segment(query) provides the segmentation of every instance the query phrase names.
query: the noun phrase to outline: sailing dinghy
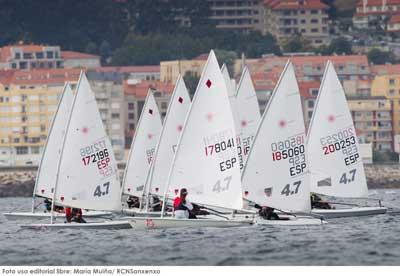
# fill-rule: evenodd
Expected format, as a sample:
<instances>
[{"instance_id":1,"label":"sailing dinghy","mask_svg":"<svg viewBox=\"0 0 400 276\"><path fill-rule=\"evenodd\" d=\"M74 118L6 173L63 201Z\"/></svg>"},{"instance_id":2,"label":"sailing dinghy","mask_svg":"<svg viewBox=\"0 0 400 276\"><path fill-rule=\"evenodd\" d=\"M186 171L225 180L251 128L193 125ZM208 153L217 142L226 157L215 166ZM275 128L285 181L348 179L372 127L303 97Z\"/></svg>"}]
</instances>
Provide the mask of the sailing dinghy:
<instances>
[{"instance_id":1,"label":"sailing dinghy","mask_svg":"<svg viewBox=\"0 0 400 276\"><path fill-rule=\"evenodd\" d=\"M188 199L196 204L237 210L242 209L243 203L241 195L240 171L237 152L235 127L226 86L216 58L214 52L211 51L205 66L183 128L170 172L167 185L164 192L164 198L174 198L182 188L186 188L189 194ZM227 217L223 219L200 218L196 219L180 219L168 217L150 218L143 217L131 220L131 224L134 229L191 227L229 227L249 225L253 222L249 220L232 220Z\"/></svg>"},{"instance_id":2,"label":"sailing dinghy","mask_svg":"<svg viewBox=\"0 0 400 276\"><path fill-rule=\"evenodd\" d=\"M52 203L67 207L104 211L121 211L121 191L116 162L110 141L105 131L97 106L94 94L84 73L82 71L78 84L76 93L73 100L72 107L68 120L60 156L56 168L56 178ZM86 229L111 229L130 228L130 224L126 221L114 221L79 223L53 223L53 216L50 224L38 224L22 225L21 228L40 229L61 229L65 228Z\"/></svg>"},{"instance_id":3,"label":"sailing dinghy","mask_svg":"<svg viewBox=\"0 0 400 276\"><path fill-rule=\"evenodd\" d=\"M346 198L364 198L368 197L368 191L364 169L361 156L359 150L359 145L351 114L346 101L345 93L336 73L332 63L328 61L324 74L315 108L310 124L308 135L308 158L311 181L311 192L335 197ZM384 214L388 209L384 207L378 206L376 207L359 207L340 209L313 209L312 212L328 218Z\"/></svg>"},{"instance_id":4,"label":"sailing dinghy","mask_svg":"<svg viewBox=\"0 0 400 276\"><path fill-rule=\"evenodd\" d=\"M54 187L56 183L57 163L56 161L60 159L63 141L66 129L66 123L69 117L74 96L69 84L66 84L63 89L59 103L50 127L49 132L39 166L34 188L32 202L32 208L31 212L14 212L4 213L4 216L9 220L26 220L49 219L51 216L51 212L37 211L36 202L36 198L53 199ZM111 212L93 211L82 210L85 217L101 217L111 215ZM54 217L64 219L66 214L54 211Z\"/></svg>"},{"instance_id":5,"label":"sailing dinghy","mask_svg":"<svg viewBox=\"0 0 400 276\"><path fill-rule=\"evenodd\" d=\"M190 107L191 101L188 91L184 82L183 78L179 76L176 83L167 111L156 149L153 162L150 169L148 177L146 182L147 198L155 196L159 198L163 197L172 163L185 120ZM157 214L159 217L162 213L149 210L153 207L148 208L152 201L148 200L147 203L145 212L141 212L141 215L145 214L153 216Z\"/></svg>"},{"instance_id":6,"label":"sailing dinghy","mask_svg":"<svg viewBox=\"0 0 400 276\"><path fill-rule=\"evenodd\" d=\"M241 168L242 172L247 160L248 155L256 133L257 129L259 123L261 118L259 105L257 97L254 86L251 79L250 73L247 67L245 67L242 73L237 92L236 97L236 105L241 108L237 108L237 117L238 121L237 126L238 144L239 158L242 157L241 164Z\"/></svg>"},{"instance_id":7,"label":"sailing dinghy","mask_svg":"<svg viewBox=\"0 0 400 276\"><path fill-rule=\"evenodd\" d=\"M161 117L152 90L149 89L134 136L126 165L122 187L123 194L130 196L134 196L140 199L140 204L139 208L123 209L123 214L139 215L145 200L146 190L146 183L153 160L156 147L162 127Z\"/></svg>"},{"instance_id":8,"label":"sailing dinghy","mask_svg":"<svg viewBox=\"0 0 400 276\"><path fill-rule=\"evenodd\" d=\"M311 208L307 172L305 137L305 129L300 95L293 67L289 60L285 67L270 99L261 120L242 175L242 182L245 200L256 204L290 212L310 213ZM281 220L268 220L258 216L256 224L267 225L320 225L322 220L310 217L288 216L283 220L283 214Z\"/></svg>"}]
</instances>

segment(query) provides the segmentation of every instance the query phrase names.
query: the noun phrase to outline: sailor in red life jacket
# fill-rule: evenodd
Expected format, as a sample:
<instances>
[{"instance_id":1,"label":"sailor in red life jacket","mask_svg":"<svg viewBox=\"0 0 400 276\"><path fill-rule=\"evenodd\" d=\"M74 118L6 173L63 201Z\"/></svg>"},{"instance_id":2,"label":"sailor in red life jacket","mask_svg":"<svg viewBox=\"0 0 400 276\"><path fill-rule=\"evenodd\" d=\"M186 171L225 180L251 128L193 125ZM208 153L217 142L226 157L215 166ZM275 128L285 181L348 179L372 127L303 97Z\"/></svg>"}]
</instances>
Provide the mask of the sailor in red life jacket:
<instances>
[{"instance_id":1,"label":"sailor in red life jacket","mask_svg":"<svg viewBox=\"0 0 400 276\"><path fill-rule=\"evenodd\" d=\"M188 193L186 188L182 188L180 192L180 196L175 198L174 201L174 210L175 218L182 219L195 219L196 217L195 215L190 212L193 210L193 205L185 199Z\"/></svg>"},{"instance_id":2,"label":"sailor in red life jacket","mask_svg":"<svg viewBox=\"0 0 400 276\"><path fill-rule=\"evenodd\" d=\"M85 223L87 222L82 218L82 209L67 207L65 208L66 222L70 222Z\"/></svg>"}]
</instances>

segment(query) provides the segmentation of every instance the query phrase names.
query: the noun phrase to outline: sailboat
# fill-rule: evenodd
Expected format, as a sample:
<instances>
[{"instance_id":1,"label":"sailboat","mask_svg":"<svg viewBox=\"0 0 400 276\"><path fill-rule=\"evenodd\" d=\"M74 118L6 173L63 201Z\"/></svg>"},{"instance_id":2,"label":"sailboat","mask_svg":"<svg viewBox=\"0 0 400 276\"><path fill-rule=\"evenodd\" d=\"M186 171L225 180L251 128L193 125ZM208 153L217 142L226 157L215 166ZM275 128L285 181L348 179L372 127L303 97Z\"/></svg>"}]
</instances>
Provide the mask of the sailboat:
<instances>
[{"instance_id":1,"label":"sailboat","mask_svg":"<svg viewBox=\"0 0 400 276\"><path fill-rule=\"evenodd\" d=\"M307 169L305 139L305 129L300 94L292 64L288 61L275 88L271 98L262 117L242 175L242 183L244 192L243 196L245 200L262 206L266 206L287 212L294 212L309 213L311 209ZM269 220L258 218L256 223L266 225L306 225L321 224L321 220L310 217L287 216L285 220Z\"/></svg>"},{"instance_id":2,"label":"sailboat","mask_svg":"<svg viewBox=\"0 0 400 276\"><path fill-rule=\"evenodd\" d=\"M237 117L238 121L237 126L238 144L240 144L239 150L239 154L242 158L241 167L242 173L245 163L246 165L247 158L257 130L257 128L261 118L259 105L255 89L251 79L249 70L246 66L242 73L236 95L236 99L237 111Z\"/></svg>"},{"instance_id":3,"label":"sailboat","mask_svg":"<svg viewBox=\"0 0 400 276\"><path fill-rule=\"evenodd\" d=\"M36 219L43 219L50 218L51 212L37 211L36 202L35 198L52 199L56 182L57 162L60 158L63 141L66 130L66 123L68 120L74 96L69 84L67 83L64 87L57 109L54 115L39 166L34 188L32 202L32 208L31 212L14 212L4 213L4 216L9 220ZM112 214L108 212L88 211L83 210L85 217L100 217ZM56 218L59 217L64 218L66 214L62 213L56 212L53 214Z\"/></svg>"},{"instance_id":4,"label":"sailboat","mask_svg":"<svg viewBox=\"0 0 400 276\"><path fill-rule=\"evenodd\" d=\"M134 136L126 165L122 187L123 194L140 198L140 204L139 208L127 209L123 209L123 213L128 214L137 215L142 208L145 201L146 189L146 182L153 160L156 147L162 127L161 117L152 90L149 89Z\"/></svg>"},{"instance_id":5,"label":"sailboat","mask_svg":"<svg viewBox=\"0 0 400 276\"><path fill-rule=\"evenodd\" d=\"M56 177L54 190L51 203L67 207L105 211L121 211L121 191L116 162L111 144L103 125L94 94L84 73L82 71L67 122L66 132L63 139L60 157L56 165ZM40 229L44 228L55 229L65 228L88 229L130 228L128 221L114 221L87 223L54 223L51 215L51 224L39 224L21 225L22 228Z\"/></svg>"},{"instance_id":6,"label":"sailboat","mask_svg":"<svg viewBox=\"0 0 400 276\"><path fill-rule=\"evenodd\" d=\"M243 205L240 177L240 171L237 152L235 127L226 86L216 58L214 52L211 51L202 73L200 80L186 119L174 158L167 185L164 192L164 207L166 199L175 197L183 187L189 191L189 200L197 204L234 210L240 210ZM247 220L217 219L206 218L192 219L178 219L169 217L145 218L131 219L131 226L136 229L151 228L192 227L228 227L249 225L253 222Z\"/></svg>"},{"instance_id":7,"label":"sailboat","mask_svg":"<svg viewBox=\"0 0 400 276\"><path fill-rule=\"evenodd\" d=\"M328 61L325 70L319 93L309 128L307 145L309 149L308 158L311 181L311 192L336 197L349 198L364 198L368 197L368 191L362 159L359 150L359 145L353 121L347 103L344 90L339 80L332 63ZM327 218L336 217L369 215L382 214L388 210L384 207L379 206L375 207L360 207L340 209L313 209L313 213L320 214Z\"/></svg>"},{"instance_id":8,"label":"sailboat","mask_svg":"<svg viewBox=\"0 0 400 276\"><path fill-rule=\"evenodd\" d=\"M147 180L147 194L150 196L154 195L160 197L162 197L166 187L170 169L172 164L181 132L182 132L184 123L191 104L191 100L183 79L180 75L176 82L174 91L169 104L160 136L156 149L153 162ZM159 216L161 213L157 212Z\"/></svg>"},{"instance_id":9,"label":"sailboat","mask_svg":"<svg viewBox=\"0 0 400 276\"><path fill-rule=\"evenodd\" d=\"M238 113L239 111L239 107L237 102L235 85L234 84L234 80L231 79L229 73L228 68L225 63L221 68L221 70L226 87L228 92L228 96L232 113L233 118L234 120L236 136L236 142L238 150L239 165L241 170L243 169L244 164L243 160L244 160L241 140L240 137L240 132L241 128L240 121Z\"/></svg>"}]
</instances>

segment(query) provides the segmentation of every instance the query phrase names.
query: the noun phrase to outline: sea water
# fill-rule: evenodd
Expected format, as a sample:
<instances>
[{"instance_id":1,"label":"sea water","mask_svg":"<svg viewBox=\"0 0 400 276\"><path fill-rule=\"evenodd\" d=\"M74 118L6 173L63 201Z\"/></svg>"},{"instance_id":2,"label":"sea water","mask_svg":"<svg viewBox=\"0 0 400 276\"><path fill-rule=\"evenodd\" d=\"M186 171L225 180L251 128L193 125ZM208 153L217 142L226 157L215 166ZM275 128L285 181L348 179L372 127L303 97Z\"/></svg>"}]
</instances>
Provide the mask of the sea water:
<instances>
[{"instance_id":1,"label":"sea water","mask_svg":"<svg viewBox=\"0 0 400 276\"><path fill-rule=\"evenodd\" d=\"M331 219L328 224L320 226L275 227L267 226L253 226L223 229L215 228L152 230L143 231L127 230L36 230L20 229L21 221L8 221L0 214L0 265L400 265L400 214L391 213L379 216ZM31 200L27 198L0 198L0 212L19 211L29 211ZM400 190L378 190L373 192L373 197L382 199L387 205L400 207Z\"/></svg>"}]
</instances>

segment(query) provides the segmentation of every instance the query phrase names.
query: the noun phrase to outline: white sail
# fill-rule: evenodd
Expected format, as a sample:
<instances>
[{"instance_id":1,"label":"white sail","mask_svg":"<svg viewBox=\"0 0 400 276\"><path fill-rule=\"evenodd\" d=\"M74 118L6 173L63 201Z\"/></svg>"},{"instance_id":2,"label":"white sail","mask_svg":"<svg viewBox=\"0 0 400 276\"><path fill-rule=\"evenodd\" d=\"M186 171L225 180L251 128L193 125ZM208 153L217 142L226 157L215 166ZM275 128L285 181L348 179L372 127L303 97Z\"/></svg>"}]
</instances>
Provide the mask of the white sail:
<instances>
[{"instance_id":1,"label":"white sail","mask_svg":"<svg viewBox=\"0 0 400 276\"><path fill-rule=\"evenodd\" d=\"M110 141L105 131L99 112L94 94L84 73L82 71L78 84L75 96L73 101L71 114L69 119L58 171L58 180L55 189L54 199L57 204L85 209L98 210L121 210L121 194L120 183L118 177L117 165Z\"/></svg>"},{"instance_id":2,"label":"white sail","mask_svg":"<svg viewBox=\"0 0 400 276\"><path fill-rule=\"evenodd\" d=\"M57 110L54 115L43 152L36 179L34 195L51 199L53 198L54 189L56 182L58 163L61 155L62 147L71 110L73 99L74 96L69 84L65 84L58 106Z\"/></svg>"},{"instance_id":3,"label":"white sail","mask_svg":"<svg viewBox=\"0 0 400 276\"><path fill-rule=\"evenodd\" d=\"M242 181L244 192L244 198L263 206L267 206L288 211L311 211L308 178L306 171L305 129L300 94L292 64L288 62L277 84L262 118L242 176Z\"/></svg>"},{"instance_id":4,"label":"white sail","mask_svg":"<svg viewBox=\"0 0 400 276\"><path fill-rule=\"evenodd\" d=\"M236 96L236 90L234 84L231 79L229 73L228 68L225 63L223 66L221 67L221 71L223 75L224 80L227 88L229 100L232 101L234 101Z\"/></svg>"},{"instance_id":5,"label":"white sail","mask_svg":"<svg viewBox=\"0 0 400 276\"><path fill-rule=\"evenodd\" d=\"M123 183L123 192L124 194L142 197L145 192L145 187L148 175L153 158L155 150L162 127L161 119L158 107L155 100L152 90L149 90L135 133L126 165Z\"/></svg>"},{"instance_id":6,"label":"white sail","mask_svg":"<svg viewBox=\"0 0 400 276\"><path fill-rule=\"evenodd\" d=\"M227 88L230 105L232 111L232 115L234 120L235 126L235 131L237 136L236 138L236 142L238 150L239 164L240 170L242 170L244 166L244 159L242 147L242 141L240 138L240 131L241 125L240 127L239 111L239 107L237 102L235 85L234 85L233 81L230 77L226 64L223 64L222 68L221 66L221 71Z\"/></svg>"},{"instance_id":7,"label":"white sail","mask_svg":"<svg viewBox=\"0 0 400 276\"><path fill-rule=\"evenodd\" d=\"M237 115L239 123L238 125L237 134L239 137L241 146L238 153L242 156L243 162L242 168L246 162L248 155L256 133L261 118L259 105L255 89L253 83L251 79L250 73L247 67L245 67L240 80L236 97L236 105L241 108L237 108Z\"/></svg>"},{"instance_id":8,"label":"white sail","mask_svg":"<svg viewBox=\"0 0 400 276\"><path fill-rule=\"evenodd\" d=\"M368 191L364 169L361 156L359 152L359 145L351 114L347 104L345 93L336 73L332 63L328 61L310 125L308 135L308 140L307 144L309 149L308 159L311 178L311 191L317 193L333 196L342 197L364 197L368 196Z\"/></svg>"},{"instance_id":9,"label":"white sail","mask_svg":"<svg viewBox=\"0 0 400 276\"><path fill-rule=\"evenodd\" d=\"M187 188L190 201L197 203L234 209L241 209L243 204L241 194L240 172L237 153L235 129L226 86L216 58L214 52L211 51L201 77L181 135L168 182L169 196L176 196L181 188Z\"/></svg>"},{"instance_id":10,"label":"white sail","mask_svg":"<svg viewBox=\"0 0 400 276\"><path fill-rule=\"evenodd\" d=\"M158 143L148 182L149 189L148 189L151 194L163 195L166 187L169 174L175 153L179 138L181 134L186 116L190 107L191 102L189 94L184 82L183 78L179 76L175 86L175 89L171 98Z\"/></svg>"}]
</instances>

